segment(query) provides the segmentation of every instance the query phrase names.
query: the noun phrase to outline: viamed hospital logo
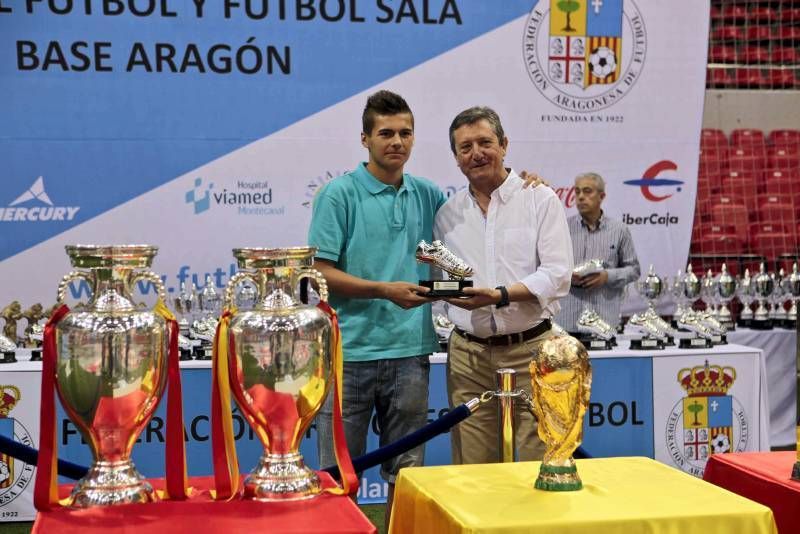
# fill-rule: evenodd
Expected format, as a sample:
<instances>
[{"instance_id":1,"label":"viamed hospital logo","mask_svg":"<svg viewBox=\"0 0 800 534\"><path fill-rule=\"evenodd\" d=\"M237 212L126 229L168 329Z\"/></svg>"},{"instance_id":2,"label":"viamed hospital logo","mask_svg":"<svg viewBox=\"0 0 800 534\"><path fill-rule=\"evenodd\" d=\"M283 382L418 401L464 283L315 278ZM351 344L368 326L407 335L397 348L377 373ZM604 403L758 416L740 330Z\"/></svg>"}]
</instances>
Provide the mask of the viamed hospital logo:
<instances>
[{"instance_id":1,"label":"viamed hospital logo","mask_svg":"<svg viewBox=\"0 0 800 534\"><path fill-rule=\"evenodd\" d=\"M613 105L626 95L640 77L645 61L647 41L644 21L633 0L540 0L528 17L523 42L523 54L529 76L535 86L550 102L566 110L577 112L595 112Z\"/></svg>"},{"instance_id":2,"label":"viamed hospital logo","mask_svg":"<svg viewBox=\"0 0 800 534\"><path fill-rule=\"evenodd\" d=\"M18 497L26 488L33 476L34 466L23 462L5 454L0 454L0 508ZM13 385L0 385L0 434L4 437L21 443L28 446L33 446L33 441L29 433L21 423L8 415L21 399L20 389Z\"/></svg>"},{"instance_id":3,"label":"viamed hospital logo","mask_svg":"<svg viewBox=\"0 0 800 534\"><path fill-rule=\"evenodd\" d=\"M676 403L668 417L666 432L667 448L676 465L686 472L696 476L702 476L708 458L713 454L719 454L744 451L747 445L749 432L749 425L746 413L737 399L727 394L736 379L736 372L734 368L711 365L706 360L704 366L681 369L678 373L677 380L688 395Z\"/></svg>"}]
</instances>

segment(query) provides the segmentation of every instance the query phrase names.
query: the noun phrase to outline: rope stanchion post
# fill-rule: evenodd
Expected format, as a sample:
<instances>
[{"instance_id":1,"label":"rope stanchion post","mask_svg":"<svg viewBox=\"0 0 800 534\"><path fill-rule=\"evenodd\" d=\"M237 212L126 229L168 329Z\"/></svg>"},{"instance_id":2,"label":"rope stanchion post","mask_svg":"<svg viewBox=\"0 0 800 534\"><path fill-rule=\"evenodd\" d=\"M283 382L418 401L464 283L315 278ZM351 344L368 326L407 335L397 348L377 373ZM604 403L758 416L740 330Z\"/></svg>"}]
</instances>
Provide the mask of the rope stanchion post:
<instances>
[{"instance_id":1,"label":"rope stanchion post","mask_svg":"<svg viewBox=\"0 0 800 534\"><path fill-rule=\"evenodd\" d=\"M496 371L497 392L496 392L499 426L498 430L499 448L499 454L498 461L503 463L514 462L516 458L515 437L515 408L516 370L508 368L501 368Z\"/></svg>"}]
</instances>

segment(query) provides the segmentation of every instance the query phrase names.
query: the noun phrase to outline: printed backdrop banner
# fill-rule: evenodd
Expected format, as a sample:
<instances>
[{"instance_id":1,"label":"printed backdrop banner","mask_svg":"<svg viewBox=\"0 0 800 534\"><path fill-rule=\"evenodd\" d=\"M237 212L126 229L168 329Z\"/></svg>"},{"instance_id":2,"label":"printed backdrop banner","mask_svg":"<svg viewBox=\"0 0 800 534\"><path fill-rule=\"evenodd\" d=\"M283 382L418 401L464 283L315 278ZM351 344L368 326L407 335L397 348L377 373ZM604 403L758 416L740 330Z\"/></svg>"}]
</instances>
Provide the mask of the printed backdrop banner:
<instances>
[{"instance_id":1,"label":"printed backdrop banner","mask_svg":"<svg viewBox=\"0 0 800 534\"><path fill-rule=\"evenodd\" d=\"M647 2L643 0L505 0L499 3L464 0L285 0L40 2L0 0L0 162L0 309L17 299L25 310L36 302L52 306L58 281L70 269L63 246L78 243L150 243L161 247L153 267L174 297L182 282L202 287L207 276L222 289L234 270L231 248L243 246L283 246L305 244L313 196L320 186L367 158L359 139L361 114L367 95L382 87L401 93L414 109L416 144L407 171L433 179L449 195L466 185L449 149L447 129L457 112L477 104L497 109L511 143L506 163L520 170L536 170L552 183L570 214L574 214L573 176L586 171L598 172L607 180L606 212L630 225L642 266L653 263L660 274L673 274L686 263L693 217L705 72L709 1ZM86 285L71 286L69 301L86 300ZM20 437L12 416L4 431Z\"/></svg>"},{"instance_id":2,"label":"printed backdrop banner","mask_svg":"<svg viewBox=\"0 0 800 534\"><path fill-rule=\"evenodd\" d=\"M510 141L508 165L538 171L554 185L571 215L574 211L573 177L583 171L596 171L608 180L606 212L629 223L643 268L653 262L660 274L674 274L686 261L694 209L705 70L709 2L680 0L670 2L509 0L500 3L459 0L415 0L160 2L31 2L0 0L0 78L5 93L0 105L0 307L16 298L26 307L36 302L52 304L56 281L68 270L65 243L154 243L161 248L154 267L173 294L184 280L202 286L207 272L221 288L232 271L231 247L247 245L277 246L305 244L312 197L319 186L367 157L359 141L361 112L367 95L383 87L402 93L415 111L416 146L406 170L435 180L449 195L467 183L453 161L446 130L457 112L480 103L498 110ZM72 298L85 293L85 288L73 287Z\"/></svg>"}]
</instances>

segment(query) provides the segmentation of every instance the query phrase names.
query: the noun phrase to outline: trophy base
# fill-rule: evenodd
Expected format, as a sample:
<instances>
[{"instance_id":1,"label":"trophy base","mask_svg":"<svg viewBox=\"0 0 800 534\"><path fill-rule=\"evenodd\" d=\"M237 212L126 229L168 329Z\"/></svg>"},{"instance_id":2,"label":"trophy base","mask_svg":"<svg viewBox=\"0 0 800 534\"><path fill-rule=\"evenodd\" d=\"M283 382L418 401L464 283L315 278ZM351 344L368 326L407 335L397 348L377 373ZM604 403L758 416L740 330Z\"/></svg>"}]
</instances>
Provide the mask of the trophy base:
<instances>
[{"instance_id":1,"label":"trophy base","mask_svg":"<svg viewBox=\"0 0 800 534\"><path fill-rule=\"evenodd\" d=\"M31 351L31 354L30 361L42 361L42 350L40 349L35 349Z\"/></svg>"},{"instance_id":2,"label":"trophy base","mask_svg":"<svg viewBox=\"0 0 800 534\"><path fill-rule=\"evenodd\" d=\"M711 338L711 342L713 346L720 345L726 345L728 344L727 340L726 335L722 334L714 334Z\"/></svg>"},{"instance_id":3,"label":"trophy base","mask_svg":"<svg viewBox=\"0 0 800 534\"><path fill-rule=\"evenodd\" d=\"M585 338L580 340L581 342L588 351L597 350L611 350L614 345L613 338L608 340L600 338Z\"/></svg>"},{"instance_id":4,"label":"trophy base","mask_svg":"<svg viewBox=\"0 0 800 534\"><path fill-rule=\"evenodd\" d=\"M689 338L681 338L679 344L679 348L684 349L700 349L711 348L713 345L711 340L709 339L697 337L691 337Z\"/></svg>"},{"instance_id":5,"label":"trophy base","mask_svg":"<svg viewBox=\"0 0 800 534\"><path fill-rule=\"evenodd\" d=\"M89 508L99 506L110 506L128 504L154 502L157 497L152 487L136 470L131 460L115 462L95 462L84 477L77 484L70 495L68 506L75 508Z\"/></svg>"},{"instance_id":6,"label":"trophy base","mask_svg":"<svg viewBox=\"0 0 800 534\"><path fill-rule=\"evenodd\" d=\"M800 461L796 461L793 466L793 467L791 475L791 479L796 481L800 481Z\"/></svg>"},{"instance_id":7,"label":"trophy base","mask_svg":"<svg viewBox=\"0 0 800 534\"><path fill-rule=\"evenodd\" d=\"M541 463L539 475L536 480L534 486L537 489L548 491L574 491L582 489L582 482L578 474L574 461L570 458L567 465L554 465Z\"/></svg>"},{"instance_id":8,"label":"trophy base","mask_svg":"<svg viewBox=\"0 0 800 534\"><path fill-rule=\"evenodd\" d=\"M750 318L745 318L743 319L741 318L736 321L736 326L739 328L751 328L752 326L752 319Z\"/></svg>"},{"instance_id":9,"label":"trophy base","mask_svg":"<svg viewBox=\"0 0 800 534\"><path fill-rule=\"evenodd\" d=\"M181 361L185 361L192 360L193 358L191 349L179 349L179 360Z\"/></svg>"},{"instance_id":10,"label":"trophy base","mask_svg":"<svg viewBox=\"0 0 800 534\"><path fill-rule=\"evenodd\" d=\"M266 454L262 456L257 466L244 481L244 491L243 498L260 501L289 501L310 499L316 497L321 492L321 485L318 475L304 465L302 454L297 453L291 453L286 455L272 454Z\"/></svg>"},{"instance_id":11,"label":"trophy base","mask_svg":"<svg viewBox=\"0 0 800 534\"><path fill-rule=\"evenodd\" d=\"M196 360L212 360L213 354L213 344L210 343L208 344L205 343L198 346L195 346L193 350L193 355Z\"/></svg>"},{"instance_id":12,"label":"trophy base","mask_svg":"<svg viewBox=\"0 0 800 534\"><path fill-rule=\"evenodd\" d=\"M15 356L15 351L5 351L3 352L2 353L2 358L0 358L0 364L5 364L14 363L18 362Z\"/></svg>"},{"instance_id":13,"label":"trophy base","mask_svg":"<svg viewBox=\"0 0 800 534\"><path fill-rule=\"evenodd\" d=\"M797 328L797 320L789 319L788 319L784 321L783 329L784 328L792 330L796 330Z\"/></svg>"},{"instance_id":14,"label":"trophy base","mask_svg":"<svg viewBox=\"0 0 800 534\"><path fill-rule=\"evenodd\" d=\"M467 287L473 287L473 280L420 280L419 285L430 289L430 291L422 296L434 298L443 297L464 297L463 289Z\"/></svg>"},{"instance_id":15,"label":"trophy base","mask_svg":"<svg viewBox=\"0 0 800 534\"><path fill-rule=\"evenodd\" d=\"M752 319L750 326L751 329L760 330L768 330L773 329L774 325L771 319Z\"/></svg>"},{"instance_id":16,"label":"trophy base","mask_svg":"<svg viewBox=\"0 0 800 534\"><path fill-rule=\"evenodd\" d=\"M658 339L648 338L643 338L641 339L631 339L630 348L632 350L663 350L665 345L663 341Z\"/></svg>"}]
</instances>

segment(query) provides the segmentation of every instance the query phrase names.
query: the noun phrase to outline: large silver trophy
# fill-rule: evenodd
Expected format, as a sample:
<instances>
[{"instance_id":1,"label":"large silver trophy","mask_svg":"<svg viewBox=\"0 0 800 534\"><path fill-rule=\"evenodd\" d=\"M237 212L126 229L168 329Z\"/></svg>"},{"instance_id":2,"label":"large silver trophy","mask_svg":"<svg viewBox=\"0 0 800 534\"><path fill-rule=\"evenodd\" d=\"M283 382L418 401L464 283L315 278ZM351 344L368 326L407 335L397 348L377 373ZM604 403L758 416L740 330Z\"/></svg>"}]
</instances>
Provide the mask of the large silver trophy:
<instances>
[{"instance_id":1,"label":"large silver trophy","mask_svg":"<svg viewBox=\"0 0 800 534\"><path fill-rule=\"evenodd\" d=\"M773 324L769 314L768 302L774 291L774 286L775 282L774 278L767 273L765 263L760 264L759 271L753 281L756 296L758 297L758 305L754 313L753 319L751 323L751 328L763 330L773 328Z\"/></svg>"},{"instance_id":2,"label":"large silver trophy","mask_svg":"<svg viewBox=\"0 0 800 534\"><path fill-rule=\"evenodd\" d=\"M724 262L721 268L721 272L715 281L715 292L719 305L717 314L717 318L721 324L730 330L735 328L735 322L728 304L736 297L737 281L727 270L727 266Z\"/></svg>"},{"instance_id":3,"label":"large silver trophy","mask_svg":"<svg viewBox=\"0 0 800 534\"><path fill-rule=\"evenodd\" d=\"M674 333L672 327L658 315L655 309L655 303L660 297L664 289L663 280L655 273L654 266L650 265L647 275L635 285L640 295L648 301L647 309L639 314L633 314L627 323L630 328L638 337L631 338L631 350L663 349L665 345L674 344L673 337Z\"/></svg>"},{"instance_id":4,"label":"large silver trophy","mask_svg":"<svg viewBox=\"0 0 800 534\"><path fill-rule=\"evenodd\" d=\"M773 326L780 327L784 327L787 319L787 312L784 306L787 296L783 282L784 278L786 277L784 269L781 267L778 273L770 273L774 281L774 289L770 299L771 304L770 309L769 316L773 323Z\"/></svg>"},{"instance_id":5,"label":"large silver trophy","mask_svg":"<svg viewBox=\"0 0 800 534\"><path fill-rule=\"evenodd\" d=\"M739 279L737 291L737 296L742 306L737 323L739 327L750 328L754 315L752 304L755 299L755 285L754 280L750 275L749 267L747 270L746 268L743 276Z\"/></svg>"},{"instance_id":6,"label":"large silver trophy","mask_svg":"<svg viewBox=\"0 0 800 534\"><path fill-rule=\"evenodd\" d=\"M78 428L93 454L93 465L71 492L70 505L81 508L95 506L147 502L153 500L153 489L136 470L130 458L132 447L159 404L166 382L169 333L166 320L152 311L140 308L134 303L131 293L137 281L151 281L163 301L165 292L161 279L154 273L148 270L157 251L157 247L144 245L103 246L78 245L65 247L74 268L80 269L65 275L58 287L58 302L63 304L69 283L79 279L85 279L91 288L91 299L82 310L68 312L56 326L56 388L64 410Z\"/></svg>"},{"instance_id":7,"label":"large silver trophy","mask_svg":"<svg viewBox=\"0 0 800 534\"><path fill-rule=\"evenodd\" d=\"M225 291L226 306L230 306L235 298L235 287L248 280L257 290L256 302L251 310L236 311L231 317L228 335L234 349L229 361L232 392L241 410L262 440L264 452L257 466L244 481L244 498L271 501L297 500L315 497L320 491L320 478L305 465L299 447L304 434L322 405L333 379L332 355L330 349L331 323L326 313L317 307L304 304L295 297L295 289L303 278L316 280L321 301L328 302L327 282L313 267L314 247L273 248L241 248L232 250L240 270L230 279Z\"/></svg>"},{"instance_id":8,"label":"large silver trophy","mask_svg":"<svg viewBox=\"0 0 800 534\"><path fill-rule=\"evenodd\" d=\"M798 265L796 261L792 267L792 272L783 280L784 290L786 294L791 296L791 306L787 313L787 327L792 328L796 328L797 324L797 301L800 296L800 272L798 272Z\"/></svg>"},{"instance_id":9,"label":"large silver trophy","mask_svg":"<svg viewBox=\"0 0 800 534\"><path fill-rule=\"evenodd\" d=\"M205 284L198 297L198 306L200 317L193 322L190 331L193 338L199 340L200 344L195 346L194 351L195 358L199 360L211 360L213 351L213 342L222 305L222 296L217 290L214 282L210 274L207 274L205 278Z\"/></svg>"},{"instance_id":10,"label":"large silver trophy","mask_svg":"<svg viewBox=\"0 0 800 534\"><path fill-rule=\"evenodd\" d=\"M716 287L717 283L715 278L711 269L708 269L705 275L701 279L701 297L706 306L706 312L715 318L718 314L716 304L717 296Z\"/></svg>"}]
</instances>

